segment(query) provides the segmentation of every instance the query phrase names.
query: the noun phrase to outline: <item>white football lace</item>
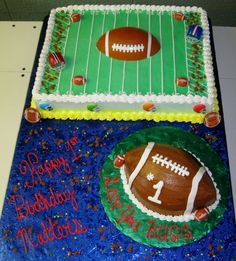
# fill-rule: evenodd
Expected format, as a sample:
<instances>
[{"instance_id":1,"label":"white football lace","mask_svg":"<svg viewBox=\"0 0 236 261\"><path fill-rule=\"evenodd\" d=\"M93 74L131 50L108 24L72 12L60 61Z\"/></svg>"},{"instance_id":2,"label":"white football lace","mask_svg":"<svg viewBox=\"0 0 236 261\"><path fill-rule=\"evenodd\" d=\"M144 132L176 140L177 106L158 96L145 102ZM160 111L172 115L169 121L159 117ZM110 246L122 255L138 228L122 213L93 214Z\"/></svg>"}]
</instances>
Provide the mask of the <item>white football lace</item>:
<instances>
[{"instance_id":1,"label":"white football lace","mask_svg":"<svg viewBox=\"0 0 236 261\"><path fill-rule=\"evenodd\" d=\"M129 53L136 52L143 52L144 50L144 46L143 44L133 45L116 44L115 45L115 42L112 46L112 50L114 51L123 52L131 52Z\"/></svg>"},{"instance_id":2,"label":"white football lace","mask_svg":"<svg viewBox=\"0 0 236 261\"><path fill-rule=\"evenodd\" d=\"M169 160L168 157L164 157L163 155L157 154L156 155L152 157L153 161L153 163L160 164L168 169L170 168L170 169L179 175L184 176L189 176L190 173L189 172L187 167L181 166L182 165L175 163L177 162L172 162L172 160Z\"/></svg>"}]
</instances>

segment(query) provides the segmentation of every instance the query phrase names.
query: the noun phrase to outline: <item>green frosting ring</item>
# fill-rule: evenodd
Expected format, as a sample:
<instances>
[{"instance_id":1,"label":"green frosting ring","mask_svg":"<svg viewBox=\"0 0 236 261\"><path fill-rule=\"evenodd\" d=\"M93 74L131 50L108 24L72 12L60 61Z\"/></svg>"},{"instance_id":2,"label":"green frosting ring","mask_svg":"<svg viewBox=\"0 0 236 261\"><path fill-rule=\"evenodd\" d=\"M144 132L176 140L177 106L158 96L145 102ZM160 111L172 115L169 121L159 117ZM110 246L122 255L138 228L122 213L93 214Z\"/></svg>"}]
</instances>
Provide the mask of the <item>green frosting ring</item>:
<instances>
[{"instance_id":1,"label":"green frosting ring","mask_svg":"<svg viewBox=\"0 0 236 261\"><path fill-rule=\"evenodd\" d=\"M213 230L223 217L228 201L230 186L228 175L223 163L218 155L207 142L195 135L177 128L167 127L156 127L145 129L128 136L115 147L107 158L102 170L100 181L100 197L106 213L110 221L123 233L127 236L140 243L157 247L164 247L166 248L182 246L193 242L199 240ZM162 220L147 215L134 205L124 190L119 169L114 168L113 161L118 154L123 154L127 151L146 144L151 141L158 143L167 144L188 150L201 160L209 169L212 173L215 182L221 196L218 206L209 215L208 219L201 222L194 220L186 222L177 222Z\"/></svg>"}]
</instances>

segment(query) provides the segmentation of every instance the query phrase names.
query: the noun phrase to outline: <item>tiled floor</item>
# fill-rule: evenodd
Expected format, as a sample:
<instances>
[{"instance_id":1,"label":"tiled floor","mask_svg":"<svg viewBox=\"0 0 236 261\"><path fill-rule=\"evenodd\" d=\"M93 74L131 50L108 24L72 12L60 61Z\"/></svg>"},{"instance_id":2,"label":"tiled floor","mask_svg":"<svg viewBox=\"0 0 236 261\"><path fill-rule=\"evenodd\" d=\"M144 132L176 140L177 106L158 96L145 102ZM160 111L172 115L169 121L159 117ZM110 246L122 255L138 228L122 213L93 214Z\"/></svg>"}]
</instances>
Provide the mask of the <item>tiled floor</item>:
<instances>
[{"instance_id":1,"label":"tiled floor","mask_svg":"<svg viewBox=\"0 0 236 261\"><path fill-rule=\"evenodd\" d=\"M0 214L1 211L8 179L16 141L27 90L36 49L42 24L42 22L0 22L0 31L1 35L0 48L0 120L1 125L0 132ZM235 50L236 42L236 28L224 27L214 27L213 30L214 35L218 67L221 86L221 91L224 110L224 115L226 126L226 131L228 148L234 197L236 204L236 161L233 156L236 155L236 122L235 118L236 104L234 100L236 97L236 54Z\"/></svg>"}]
</instances>

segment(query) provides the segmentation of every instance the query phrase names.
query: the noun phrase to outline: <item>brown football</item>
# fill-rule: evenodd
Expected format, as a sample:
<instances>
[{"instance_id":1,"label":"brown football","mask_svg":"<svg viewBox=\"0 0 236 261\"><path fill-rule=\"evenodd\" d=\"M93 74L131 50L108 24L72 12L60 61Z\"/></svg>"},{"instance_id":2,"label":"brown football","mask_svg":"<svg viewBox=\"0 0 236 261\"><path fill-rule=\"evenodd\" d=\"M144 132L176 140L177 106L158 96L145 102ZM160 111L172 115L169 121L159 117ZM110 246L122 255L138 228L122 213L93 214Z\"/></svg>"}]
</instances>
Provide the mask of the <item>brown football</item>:
<instances>
[{"instance_id":1,"label":"brown football","mask_svg":"<svg viewBox=\"0 0 236 261\"><path fill-rule=\"evenodd\" d=\"M97 47L102 53L111 58L120 60L125 61L135 61L145 59L150 57L157 53L160 49L160 45L157 39L150 33L138 28L132 27L123 27L121 28L117 28L107 32L101 36L97 43Z\"/></svg>"},{"instance_id":2,"label":"brown football","mask_svg":"<svg viewBox=\"0 0 236 261\"><path fill-rule=\"evenodd\" d=\"M127 180L132 192L137 200L146 208L162 215L170 215L174 216L179 215L191 214L200 209L206 208L214 203L217 197L216 189L211 177L202 165L193 155L186 151L173 146L153 143L152 148L147 154L147 146L142 146L126 152L124 168ZM146 157L144 161L139 159Z\"/></svg>"},{"instance_id":3,"label":"brown football","mask_svg":"<svg viewBox=\"0 0 236 261\"><path fill-rule=\"evenodd\" d=\"M204 125L209 128L213 128L219 125L221 121L221 117L219 113L217 112L210 112L208 113L207 113L204 119Z\"/></svg>"},{"instance_id":4,"label":"brown football","mask_svg":"<svg viewBox=\"0 0 236 261\"><path fill-rule=\"evenodd\" d=\"M79 85L84 85L86 83L86 79L82 76L74 76L72 79L73 84L76 85L81 86Z\"/></svg>"},{"instance_id":5,"label":"brown football","mask_svg":"<svg viewBox=\"0 0 236 261\"><path fill-rule=\"evenodd\" d=\"M39 111L37 109L30 107L28 108L26 108L24 112L24 117L28 122L32 123L36 123L40 121L41 117Z\"/></svg>"}]
</instances>

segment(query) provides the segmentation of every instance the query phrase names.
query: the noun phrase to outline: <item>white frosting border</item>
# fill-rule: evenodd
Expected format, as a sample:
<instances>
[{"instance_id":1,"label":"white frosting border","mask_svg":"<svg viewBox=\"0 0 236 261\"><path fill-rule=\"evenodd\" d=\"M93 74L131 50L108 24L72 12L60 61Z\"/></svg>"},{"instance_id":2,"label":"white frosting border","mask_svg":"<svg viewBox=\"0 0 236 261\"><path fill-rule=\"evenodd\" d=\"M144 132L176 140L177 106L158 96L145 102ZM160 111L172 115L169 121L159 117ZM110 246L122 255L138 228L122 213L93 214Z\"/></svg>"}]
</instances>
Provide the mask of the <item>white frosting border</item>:
<instances>
[{"instance_id":1,"label":"white frosting border","mask_svg":"<svg viewBox=\"0 0 236 261\"><path fill-rule=\"evenodd\" d=\"M132 192L128 183L126 176L125 169L125 165L124 165L120 168L121 180L122 178L123 187L129 198L137 208L138 208L144 213L155 218L157 218L161 220L165 220L169 222L171 221L176 222L187 222L194 219L195 212L194 212L190 214L176 216L166 215L160 214L151 210L147 208L140 202L138 200ZM192 153L186 150L186 151L194 156L205 169L207 173L212 180L213 183L216 190L216 200L211 206L207 207L209 209L209 213L217 207L221 198L221 196L217 187L217 185L213 178L212 172L207 168L201 160Z\"/></svg>"},{"instance_id":2,"label":"white frosting border","mask_svg":"<svg viewBox=\"0 0 236 261\"><path fill-rule=\"evenodd\" d=\"M151 101L157 103L177 103L181 104L186 103L201 103L213 106L214 100L214 94L215 82L213 70L213 65L210 41L210 34L208 20L206 11L201 8L195 6L191 7L177 6L167 6L145 5L72 5L65 7L61 7L51 10L48 22L45 39L38 63L38 67L32 92L33 98L37 101L48 101L80 103L93 102L113 102L115 103L120 102L124 103L149 102ZM100 94L86 95L86 94L78 96L68 95L41 94L39 93L45 69L47 57L50 47L53 29L55 22L55 13L62 11L67 11L71 12L75 10L88 10L113 11L126 10L149 11L168 11L183 12L188 11L199 12L201 15L201 19L203 30L203 47L204 53L203 53L208 89L208 97L195 96L191 95L133 95L122 94L120 95L112 95Z\"/></svg>"}]
</instances>

